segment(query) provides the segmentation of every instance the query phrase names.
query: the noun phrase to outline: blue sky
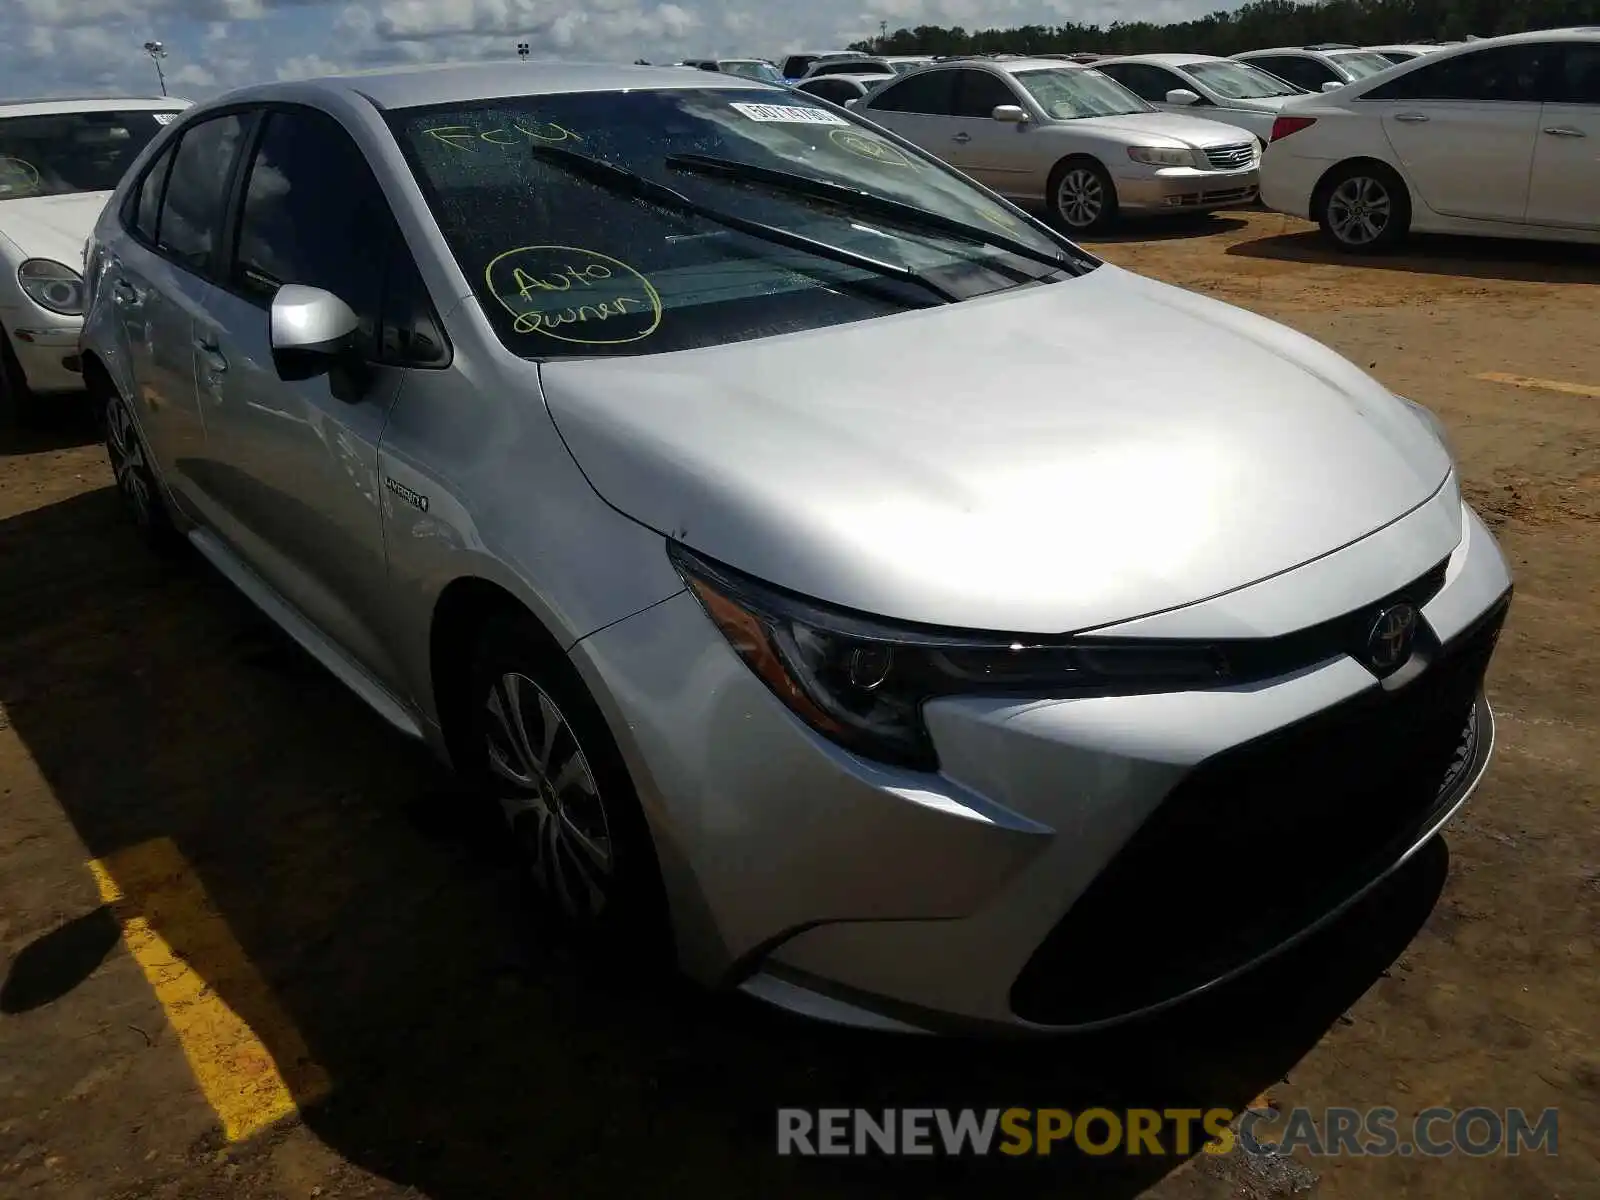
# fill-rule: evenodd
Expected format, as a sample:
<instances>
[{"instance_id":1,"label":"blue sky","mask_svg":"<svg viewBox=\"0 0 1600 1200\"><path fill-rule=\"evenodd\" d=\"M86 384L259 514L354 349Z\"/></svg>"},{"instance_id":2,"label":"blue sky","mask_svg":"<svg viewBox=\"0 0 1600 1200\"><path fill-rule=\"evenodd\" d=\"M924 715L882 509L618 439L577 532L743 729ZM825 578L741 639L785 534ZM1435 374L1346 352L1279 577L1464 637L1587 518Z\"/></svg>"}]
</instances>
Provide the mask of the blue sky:
<instances>
[{"instance_id":1,"label":"blue sky","mask_svg":"<svg viewBox=\"0 0 1600 1200\"><path fill-rule=\"evenodd\" d=\"M518 41L532 42L535 56L614 61L666 61L694 54L750 54L769 57L801 47L830 48L876 33L882 20L892 29L926 23L978 27L1071 21L1176 20L1231 6L1238 0L902 0L379 0L319 4L314 0L8 0L0 10L0 94L10 97L105 94L157 94L155 67L141 48L145 40L161 40L169 52L164 64L171 93L198 100L247 83L404 62L514 58Z\"/></svg>"}]
</instances>

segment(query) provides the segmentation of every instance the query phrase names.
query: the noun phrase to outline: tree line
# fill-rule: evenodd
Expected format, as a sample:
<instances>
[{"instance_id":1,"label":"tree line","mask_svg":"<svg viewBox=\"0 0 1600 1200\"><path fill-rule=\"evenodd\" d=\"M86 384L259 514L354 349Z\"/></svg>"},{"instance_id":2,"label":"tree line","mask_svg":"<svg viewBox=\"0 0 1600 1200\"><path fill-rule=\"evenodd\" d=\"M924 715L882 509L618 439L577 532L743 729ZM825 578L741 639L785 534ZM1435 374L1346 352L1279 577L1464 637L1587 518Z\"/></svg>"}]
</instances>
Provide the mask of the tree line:
<instances>
[{"instance_id":1,"label":"tree line","mask_svg":"<svg viewBox=\"0 0 1600 1200\"><path fill-rule=\"evenodd\" d=\"M1340 41L1360 45L1453 40L1551 28L1600 23L1600 0L1253 0L1236 10L1170 24L1116 21L1108 26L1072 24L972 30L924 25L855 44L849 48L879 54L1097 53L1188 52L1227 55L1250 49Z\"/></svg>"}]
</instances>

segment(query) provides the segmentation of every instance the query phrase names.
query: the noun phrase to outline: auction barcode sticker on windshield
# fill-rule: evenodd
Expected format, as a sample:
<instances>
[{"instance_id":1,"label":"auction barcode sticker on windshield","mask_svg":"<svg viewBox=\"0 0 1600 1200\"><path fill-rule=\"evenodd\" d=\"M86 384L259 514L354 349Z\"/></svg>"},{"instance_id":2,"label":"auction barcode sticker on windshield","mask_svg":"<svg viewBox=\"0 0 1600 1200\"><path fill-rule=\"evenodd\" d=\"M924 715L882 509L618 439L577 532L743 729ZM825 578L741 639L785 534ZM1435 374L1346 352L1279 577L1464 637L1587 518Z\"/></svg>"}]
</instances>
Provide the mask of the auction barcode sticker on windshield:
<instances>
[{"instance_id":1,"label":"auction barcode sticker on windshield","mask_svg":"<svg viewBox=\"0 0 1600 1200\"><path fill-rule=\"evenodd\" d=\"M767 122L847 126L847 121L821 108L735 102L730 106L752 120Z\"/></svg>"},{"instance_id":2,"label":"auction barcode sticker on windshield","mask_svg":"<svg viewBox=\"0 0 1600 1200\"><path fill-rule=\"evenodd\" d=\"M178 114L169 112L157 112L152 114L154 120L160 125L164 126L171 123Z\"/></svg>"}]
</instances>

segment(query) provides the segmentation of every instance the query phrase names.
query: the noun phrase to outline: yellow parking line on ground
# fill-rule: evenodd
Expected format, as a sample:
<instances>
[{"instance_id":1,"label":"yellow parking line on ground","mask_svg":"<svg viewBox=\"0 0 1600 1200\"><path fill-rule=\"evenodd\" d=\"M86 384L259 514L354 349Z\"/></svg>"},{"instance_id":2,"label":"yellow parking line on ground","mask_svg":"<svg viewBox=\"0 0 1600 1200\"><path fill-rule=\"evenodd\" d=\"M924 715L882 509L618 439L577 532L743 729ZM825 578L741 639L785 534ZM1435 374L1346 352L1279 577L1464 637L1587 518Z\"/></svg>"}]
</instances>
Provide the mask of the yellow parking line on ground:
<instances>
[{"instance_id":1,"label":"yellow parking line on ground","mask_svg":"<svg viewBox=\"0 0 1600 1200\"><path fill-rule=\"evenodd\" d=\"M208 897L198 877L170 839L156 838L88 863L102 898L118 918L125 942L159 999L203 1094L219 1118L228 1141L246 1139L328 1092L327 1075L313 1062L302 1039Z\"/></svg>"},{"instance_id":2,"label":"yellow parking line on ground","mask_svg":"<svg viewBox=\"0 0 1600 1200\"><path fill-rule=\"evenodd\" d=\"M1600 386L1596 386L1534 378L1509 373L1487 372L1473 376L1479 380L1500 383L1521 388L1551 391L1593 398L1600 398Z\"/></svg>"}]
</instances>

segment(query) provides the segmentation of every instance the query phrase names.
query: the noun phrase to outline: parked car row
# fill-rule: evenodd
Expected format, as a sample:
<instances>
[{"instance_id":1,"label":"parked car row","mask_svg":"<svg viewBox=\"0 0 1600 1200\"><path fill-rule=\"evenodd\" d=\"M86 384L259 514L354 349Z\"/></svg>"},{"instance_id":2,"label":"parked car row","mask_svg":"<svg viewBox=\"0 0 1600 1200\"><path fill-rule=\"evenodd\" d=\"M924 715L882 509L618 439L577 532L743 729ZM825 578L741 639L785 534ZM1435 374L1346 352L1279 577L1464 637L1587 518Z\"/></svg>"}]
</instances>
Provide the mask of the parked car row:
<instances>
[{"instance_id":1,"label":"parked car row","mask_svg":"<svg viewBox=\"0 0 1600 1200\"><path fill-rule=\"evenodd\" d=\"M82 312L82 375L101 406L120 496L154 545L190 545L402 735L428 745L501 814L537 894L582 945L635 975L658 963L813 1017L889 1031L1095 1029L1206 990L1304 938L1393 872L1459 809L1488 767L1495 722L1481 687L1510 599L1511 575L1491 533L1465 502L1438 421L1324 347L1260 316L1117 269L994 194L1045 200L1075 229L1122 209L1172 210L1254 193L1258 142L1219 123L1155 110L1106 75L1054 59L927 63L849 108L720 70L481 63L259 85L182 111L82 205L98 215L70 296L41 283L36 296ZM1282 862L1272 899L1150 949L1148 931Z\"/></svg>"}]
</instances>

